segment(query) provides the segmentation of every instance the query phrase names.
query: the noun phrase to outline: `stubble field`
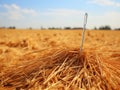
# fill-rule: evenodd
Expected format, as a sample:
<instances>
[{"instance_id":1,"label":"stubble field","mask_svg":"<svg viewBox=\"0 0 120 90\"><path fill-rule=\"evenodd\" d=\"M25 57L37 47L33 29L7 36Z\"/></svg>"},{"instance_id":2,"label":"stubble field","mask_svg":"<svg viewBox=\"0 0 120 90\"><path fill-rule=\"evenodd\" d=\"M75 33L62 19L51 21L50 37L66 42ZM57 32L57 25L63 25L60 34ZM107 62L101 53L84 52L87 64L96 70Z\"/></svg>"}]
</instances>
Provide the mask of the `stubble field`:
<instances>
[{"instance_id":1,"label":"stubble field","mask_svg":"<svg viewBox=\"0 0 120 90\"><path fill-rule=\"evenodd\" d=\"M16 88L16 90L24 89L35 90L92 90L119 90L120 86L120 31L103 31L87 30L85 34L85 40L82 53L79 52L80 44L81 42L82 30L18 30L0 29L0 90L12 90Z\"/></svg>"}]
</instances>

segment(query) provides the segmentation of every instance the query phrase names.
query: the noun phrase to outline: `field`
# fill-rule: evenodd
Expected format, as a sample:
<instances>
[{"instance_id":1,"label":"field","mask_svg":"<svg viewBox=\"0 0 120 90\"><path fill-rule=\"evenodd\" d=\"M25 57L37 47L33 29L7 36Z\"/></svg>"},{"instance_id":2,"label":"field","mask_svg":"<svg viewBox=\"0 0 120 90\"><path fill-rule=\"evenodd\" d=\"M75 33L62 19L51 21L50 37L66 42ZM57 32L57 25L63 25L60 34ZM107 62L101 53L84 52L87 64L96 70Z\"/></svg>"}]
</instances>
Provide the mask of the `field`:
<instances>
[{"instance_id":1,"label":"field","mask_svg":"<svg viewBox=\"0 0 120 90\"><path fill-rule=\"evenodd\" d=\"M0 29L0 90L16 90L14 89L19 90L22 88L26 90L26 89L33 90L65 90L118 90L120 87L120 31L111 31L107 30L105 31L103 30L99 31L91 30L87 30L85 34L85 39L83 49L83 53L79 52L80 44L81 42L82 30L18 30Z\"/></svg>"}]
</instances>

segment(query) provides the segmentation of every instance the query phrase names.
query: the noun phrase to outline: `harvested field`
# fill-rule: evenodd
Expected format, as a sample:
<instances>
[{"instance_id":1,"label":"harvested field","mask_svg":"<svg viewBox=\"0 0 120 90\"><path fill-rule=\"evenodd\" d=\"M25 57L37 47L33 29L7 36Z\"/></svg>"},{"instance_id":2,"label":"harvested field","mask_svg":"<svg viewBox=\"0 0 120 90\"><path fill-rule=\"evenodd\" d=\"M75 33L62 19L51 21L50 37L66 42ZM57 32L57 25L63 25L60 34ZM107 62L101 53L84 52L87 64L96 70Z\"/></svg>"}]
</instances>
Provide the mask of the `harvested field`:
<instances>
[{"instance_id":1,"label":"harvested field","mask_svg":"<svg viewBox=\"0 0 120 90\"><path fill-rule=\"evenodd\" d=\"M87 30L85 36L85 41L82 54L79 50L79 48L81 37L82 31L80 30L51 30L53 31L47 30L7 30L1 29L0 32L0 86L0 90L15 90L13 89L19 90L23 89L24 90L28 89L31 90L119 90L120 86L120 31L94 31Z\"/></svg>"}]
</instances>

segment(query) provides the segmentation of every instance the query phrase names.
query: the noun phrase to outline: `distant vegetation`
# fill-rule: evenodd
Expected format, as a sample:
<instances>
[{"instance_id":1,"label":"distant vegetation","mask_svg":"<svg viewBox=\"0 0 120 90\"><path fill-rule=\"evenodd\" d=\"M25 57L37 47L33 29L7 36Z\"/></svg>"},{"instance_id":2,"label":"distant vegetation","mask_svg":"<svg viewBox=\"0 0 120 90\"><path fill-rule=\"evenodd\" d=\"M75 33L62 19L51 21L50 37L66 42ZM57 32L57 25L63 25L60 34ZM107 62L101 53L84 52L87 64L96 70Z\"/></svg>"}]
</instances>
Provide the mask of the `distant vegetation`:
<instances>
[{"instance_id":1,"label":"distant vegetation","mask_svg":"<svg viewBox=\"0 0 120 90\"><path fill-rule=\"evenodd\" d=\"M84 28L80 27L68 27L70 26L62 28L60 27L51 27L45 28L41 26L41 28L39 29L44 30L48 30L46 29L51 30L82 30ZM93 30L112 30L111 27L112 26L107 25L103 25L105 26L95 27L94 26ZM11 26L7 27L3 26L4 27L0 27L0 29L16 29L16 27L15 26ZM116 28L112 29L114 30L120 30L120 27ZM26 29L32 30L34 28L30 27Z\"/></svg>"},{"instance_id":2,"label":"distant vegetation","mask_svg":"<svg viewBox=\"0 0 120 90\"><path fill-rule=\"evenodd\" d=\"M115 30L120 30L120 28L115 28Z\"/></svg>"},{"instance_id":3,"label":"distant vegetation","mask_svg":"<svg viewBox=\"0 0 120 90\"><path fill-rule=\"evenodd\" d=\"M111 27L107 25L105 26L101 26L100 25L99 30L111 30Z\"/></svg>"},{"instance_id":4,"label":"distant vegetation","mask_svg":"<svg viewBox=\"0 0 120 90\"><path fill-rule=\"evenodd\" d=\"M75 29L73 30L84 29L81 27L72 27L74 28L68 27L63 28L66 29Z\"/></svg>"},{"instance_id":5,"label":"distant vegetation","mask_svg":"<svg viewBox=\"0 0 120 90\"><path fill-rule=\"evenodd\" d=\"M16 27L14 26L11 26L7 28L11 29L16 29Z\"/></svg>"},{"instance_id":6,"label":"distant vegetation","mask_svg":"<svg viewBox=\"0 0 120 90\"><path fill-rule=\"evenodd\" d=\"M65 30L63 29L68 30L75 29L73 30L82 29L84 28L80 27L72 27L74 28L67 26L69 27L60 28L62 27L50 27L47 29L52 30L63 30L61 29Z\"/></svg>"},{"instance_id":7,"label":"distant vegetation","mask_svg":"<svg viewBox=\"0 0 120 90\"><path fill-rule=\"evenodd\" d=\"M0 27L0 29L16 29L16 27L14 26L11 26L7 27Z\"/></svg>"},{"instance_id":8,"label":"distant vegetation","mask_svg":"<svg viewBox=\"0 0 120 90\"><path fill-rule=\"evenodd\" d=\"M61 30L63 28L59 27L50 27L47 29L52 30Z\"/></svg>"}]
</instances>

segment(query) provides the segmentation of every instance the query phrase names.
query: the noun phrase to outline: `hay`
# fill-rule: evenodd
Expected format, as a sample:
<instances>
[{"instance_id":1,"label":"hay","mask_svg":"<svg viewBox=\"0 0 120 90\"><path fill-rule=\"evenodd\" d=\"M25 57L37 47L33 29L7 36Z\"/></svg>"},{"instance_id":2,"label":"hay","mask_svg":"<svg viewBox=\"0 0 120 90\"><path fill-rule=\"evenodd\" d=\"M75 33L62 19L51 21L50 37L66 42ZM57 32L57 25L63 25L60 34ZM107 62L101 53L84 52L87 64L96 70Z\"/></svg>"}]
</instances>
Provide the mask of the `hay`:
<instances>
[{"instance_id":1,"label":"hay","mask_svg":"<svg viewBox=\"0 0 120 90\"><path fill-rule=\"evenodd\" d=\"M56 49L45 51L44 55L43 54L44 51L42 52L40 58L35 60L30 60L23 62L20 64L16 66L11 67L4 71L0 74L0 84L5 87L9 86L10 87L14 87L18 90L22 89L39 90L92 90L114 90L119 89L120 83L120 70L119 70L108 63L105 63L102 57L101 57L97 54L98 53L85 51L81 54L78 49L62 48L58 48L60 49Z\"/></svg>"}]
</instances>

